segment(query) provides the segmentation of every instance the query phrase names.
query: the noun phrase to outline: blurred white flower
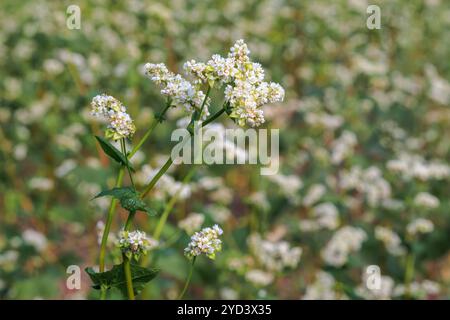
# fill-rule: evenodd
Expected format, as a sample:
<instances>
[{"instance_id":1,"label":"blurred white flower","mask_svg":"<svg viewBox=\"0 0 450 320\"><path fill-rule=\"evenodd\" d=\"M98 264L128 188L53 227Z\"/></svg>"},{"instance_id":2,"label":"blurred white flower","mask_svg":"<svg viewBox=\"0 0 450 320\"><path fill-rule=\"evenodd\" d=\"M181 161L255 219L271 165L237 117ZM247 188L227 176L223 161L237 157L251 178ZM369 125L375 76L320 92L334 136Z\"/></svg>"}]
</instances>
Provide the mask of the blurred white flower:
<instances>
[{"instance_id":1,"label":"blurred white flower","mask_svg":"<svg viewBox=\"0 0 450 320\"><path fill-rule=\"evenodd\" d=\"M27 229L22 233L22 237L25 243L26 243L34 247L38 252L45 250L47 247L48 241L45 235L35 230L31 229Z\"/></svg>"},{"instance_id":2,"label":"blurred white flower","mask_svg":"<svg viewBox=\"0 0 450 320\"><path fill-rule=\"evenodd\" d=\"M412 236L415 236L419 234L424 234L432 232L434 229L434 224L430 220L423 218L418 218L409 223L406 228L408 233Z\"/></svg>"},{"instance_id":3,"label":"blurred white flower","mask_svg":"<svg viewBox=\"0 0 450 320\"><path fill-rule=\"evenodd\" d=\"M188 234L192 234L196 231L200 229L203 223L205 218L203 214L193 212L189 214L186 218L180 221L179 220L178 226Z\"/></svg>"}]
</instances>

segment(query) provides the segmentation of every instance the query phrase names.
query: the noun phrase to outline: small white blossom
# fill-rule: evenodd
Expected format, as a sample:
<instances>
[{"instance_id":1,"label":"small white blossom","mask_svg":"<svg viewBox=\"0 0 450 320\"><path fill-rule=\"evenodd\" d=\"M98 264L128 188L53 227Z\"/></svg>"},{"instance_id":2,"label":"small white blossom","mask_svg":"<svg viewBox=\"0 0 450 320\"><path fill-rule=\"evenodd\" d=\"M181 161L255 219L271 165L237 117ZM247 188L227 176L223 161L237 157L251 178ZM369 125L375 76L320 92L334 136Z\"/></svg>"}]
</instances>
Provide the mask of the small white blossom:
<instances>
[{"instance_id":1,"label":"small white blossom","mask_svg":"<svg viewBox=\"0 0 450 320\"><path fill-rule=\"evenodd\" d=\"M432 222L430 220L423 218L418 218L407 225L407 231L411 236L415 236L419 234L424 234L432 232L434 230L434 226Z\"/></svg>"},{"instance_id":2,"label":"small white blossom","mask_svg":"<svg viewBox=\"0 0 450 320\"><path fill-rule=\"evenodd\" d=\"M246 272L245 276L246 280L250 282L256 286L262 286L260 287L266 286L272 283L274 279L274 275L272 273L257 269L253 269L255 270L250 270Z\"/></svg>"},{"instance_id":3,"label":"small white blossom","mask_svg":"<svg viewBox=\"0 0 450 320\"><path fill-rule=\"evenodd\" d=\"M350 253L359 251L361 247L363 242L367 239L367 234L361 229L350 226L346 226L339 229L333 236L326 246L322 251L322 257L327 264L337 267L343 266L347 261Z\"/></svg>"},{"instance_id":4,"label":"small white blossom","mask_svg":"<svg viewBox=\"0 0 450 320\"><path fill-rule=\"evenodd\" d=\"M201 107L205 98L205 94L195 86L178 74L169 71L165 65L161 63L159 64L146 63L144 67L146 75L154 82L161 87L161 94L171 99L171 105L183 107L190 114L194 112L195 109L200 110ZM201 118L204 119L209 115L208 107L209 103L209 98L205 103Z\"/></svg>"},{"instance_id":5,"label":"small white blossom","mask_svg":"<svg viewBox=\"0 0 450 320\"><path fill-rule=\"evenodd\" d=\"M302 253L302 249L299 247L291 247L288 242L284 241L273 242L268 240L264 240L257 234L252 234L248 240L249 246L258 262L268 270L273 271L282 271L285 267L294 268L299 264Z\"/></svg>"},{"instance_id":6,"label":"small white blossom","mask_svg":"<svg viewBox=\"0 0 450 320\"><path fill-rule=\"evenodd\" d=\"M180 228L186 231L186 233L191 234L193 233L201 227L203 223L205 218L203 214L197 213L191 213L184 219L179 222L178 225Z\"/></svg>"},{"instance_id":7,"label":"small white blossom","mask_svg":"<svg viewBox=\"0 0 450 320\"><path fill-rule=\"evenodd\" d=\"M145 232L139 231L128 231L122 230L119 234L119 239L117 244L124 254L129 258L133 257L138 260L141 254L147 254L148 251L154 248L158 245L157 241L147 236Z\"/></svg>"},{"instance_id":8,"label":"small white blossom","mask_svg":"<svg viewBox=\"0 0 450 320\"><path fill-rule=\"evenodd\" d=\"M108 122L108 128L106 132L106 137L114 140L118 140L124 138L129 138L133 136L136 130L136 128L130 116L126 111L125 106L119 101L113 97L105 94L94 96L91 105L92 109L91 114Z\"/></svg>"},{"instance_id":9,"label":"small white blossom","mask_svg":"<svg viewBox=\"0 0 450 320\"><path fill-rule=\"evenodd\" d=\"M397 233L396 233L390 229L382 226L377 226L375 229L375 238L381 241L385 246L388 252L392 254L393 255L401 255L405 253L405 249L401 244L401 240Z\"/></svg>"},{"instance_id":10,"label":"small white blossom","mask_svg":"<svg viewBox=\"0 0 450 320\"><path fill-rule=\"evenodd\" d=\"M421 207L432 209L437 208L439 205L439 199L431 194L426 192L420 192L415 196L414 200L414 204Z\"/></svg>"},{"instance_id":11,"label":"small white blossom","mask_svg":"<svg viewBox=\"0 0 450 320\"><path fill-rule=\"evenodd\" d=\"M221 228L216 224L212 228L208 227L200 231L195 233L191 238L190 242L184 251L186 256L190 259L194 258L204 253L209 259L214 259L217 252L221 251L222 245L222 241L218 238L223 232Z\"/></svg>"}]
</instances>

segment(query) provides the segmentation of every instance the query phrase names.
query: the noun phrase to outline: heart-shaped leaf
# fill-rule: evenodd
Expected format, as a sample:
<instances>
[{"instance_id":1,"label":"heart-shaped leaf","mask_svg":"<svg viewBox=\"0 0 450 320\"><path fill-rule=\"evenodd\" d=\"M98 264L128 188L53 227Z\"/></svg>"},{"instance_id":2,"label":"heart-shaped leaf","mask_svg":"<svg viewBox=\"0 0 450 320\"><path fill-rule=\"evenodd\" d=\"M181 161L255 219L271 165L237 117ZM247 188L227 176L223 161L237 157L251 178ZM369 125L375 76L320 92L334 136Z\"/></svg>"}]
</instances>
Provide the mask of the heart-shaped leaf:
<instances>
[{"instance_id":1,"label":"heart-shaped leaf","mask_svg":"<svg viewBox=\"0 0 450 320\"><path fill-rule=\"evenodd\" d=\"M125 276L123 263L118 265L114 265L112 269L108 271L100 273L96 273L92 268L86 268L85 271L87 272L93 283L93 289L99 289L103 286L109 289L113 287L119 289L125 297L127 296L127 292ZM147 283L154 279L158 273L160 269L148 269L131 263L130 267L132 276L133 288L134 292L136 295L140 293Z\"/></svg>"},{"instance_id":2,"label":"heart-shaped leaf","mask_svg":"<svg viewBox=\"0 0 450 320\"><path fill-rule=\"evenodd\" d=\"M94 199L99 197L106 196L112 196L120 201L121 206L125 209L131 212L140 211L145 212L151 216L158 214L155 210L147 206L147 204L140 198L140 194L137 191L130 187L121 187L119 188L115 188L108 190L104 190L94 197Z\"/></svg>"},{"instance_id":3,"label":"heart-shaped leaf","mask_svg":"<svg viewBox=\"0 0 450 320\"><path fill-rule=\"evenodd\" d=\"M127 166L134 172L135 171L133 167L130 164L125 157L122 152L121 152L111 144L108 140L104 138L99 136L95 136L101 147L106 154L120 164L120 165Z\"/></svg>"}]
</instances>

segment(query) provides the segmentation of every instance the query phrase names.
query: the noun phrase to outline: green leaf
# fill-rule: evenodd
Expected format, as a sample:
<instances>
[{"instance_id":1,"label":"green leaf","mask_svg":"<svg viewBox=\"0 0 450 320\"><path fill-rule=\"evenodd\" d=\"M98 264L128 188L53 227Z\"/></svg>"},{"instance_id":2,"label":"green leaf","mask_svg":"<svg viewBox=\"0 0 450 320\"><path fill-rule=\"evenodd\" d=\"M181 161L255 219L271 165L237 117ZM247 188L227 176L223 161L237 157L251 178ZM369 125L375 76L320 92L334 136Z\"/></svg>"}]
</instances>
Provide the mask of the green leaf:
<instances>
[{"instance_id":1,"label":"green leaf","mask_svg":"<svg viewBox=\"0 0 450 320\"><path fill-rule=\"evenodd\" d=\"M116 288L120 290L124 296L127 296L127 292L125 276L124 270L123 263L118 265L114 265L112 269L108 271L100 273L96 273L92 268L86 268L85 271L90 277L93 283L93 288L99 290L102 285L108 288ZM134 264L130 264L134 292L136 295L140 293L147 283L154 279L160 270L158 269L148 269Z\"/></svg>"},{"instance_id":2,"label":"green leaf","mask_svg":"<svg viewBox=\"0 0 450 320\"><path fill-rule=\"evenodd\" d=\"M106 139L102 137L98 136L95 136L101 147L106 154L120 164L120 165L127 166L127 162L128 164L128 169L129 167L132 172L136 171L134 169L129 163L123 154L116 148Z\"/></svg>"},{"instance_id":3,"label":"green leaf","mask_svg":"<svg viewBox=\"0 0 450 320\"><path fill-rule=\"evenodd\" d=\"M121 206L125 209L131 212L140 211L145 212L151 216L158 214L155 210L147 206L147 204L140 198L140 194L131 187L121 187L119 188L115 188L108 190L104 190L94 197L94 199L99 197L106 196L112 196L120 201Z\"/></svg>"}]
</instances>

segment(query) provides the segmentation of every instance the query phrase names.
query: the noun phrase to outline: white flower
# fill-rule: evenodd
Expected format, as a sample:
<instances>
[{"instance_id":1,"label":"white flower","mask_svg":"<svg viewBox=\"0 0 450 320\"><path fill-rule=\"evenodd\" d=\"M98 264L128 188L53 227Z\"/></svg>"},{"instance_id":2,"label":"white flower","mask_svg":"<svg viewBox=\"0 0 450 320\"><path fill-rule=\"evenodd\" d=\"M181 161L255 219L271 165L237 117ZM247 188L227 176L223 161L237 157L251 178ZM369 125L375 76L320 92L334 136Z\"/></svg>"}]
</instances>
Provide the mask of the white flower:
<instances>
[{"instance_id":1,"label":"white flower","mask_svg":"<svg viewBox=\"0 0 450 320\"><path fill-rule=\"evenodd\" d=\"M385 246L388 252L394 255L400 255L404 254L405 250L405 249L401 244L401 240L397 233L393 232L391 229L381 226L377 226L375 229L375 238L381 241Z\"/></svg>"},{"instance_id":2,"label":"white flower","mask_svg":"<svg viewBox=\"0 0 450 320\"><path fill-rule=\"evenodd\" d=\"M361 247L363 242L367 239L367 235L362 229L349 226L345 226L338 230L333 236L321 253L322 257L327 264L337 267L342 267L347 261L348 257L350 253L359 251Z\"/></svg>"},{"instance_id":3,"label":"white flower","mask_svg":"<svg viewBox=\"0 0 450 320\"><path fill-rule=\"evenodd\" d=\"M146 233L138 230L134 231L128 231L122 230L119 234L119 239L117 244L124 254L129 258L134 257L137 261L141 254L147 254L148 251L154 248L158 245L158 241L151 238L147 237Z\"/></svg>"},{"instance_id":4,"label":"white flower","mask_svg":"<svg viewBox=\"0 0 450 320\"><path fill-rule=\"evenodd\" d=\"M335 300L339 298L345 299L346 297L345 295L339 296L335 292L336 282L332 275L323 271L319 271L314 282L308 286L306 292L302 298L304 300Z\"/></svg>"},{"instance_id":5,"label":"white flower","mask_svg":"<svg viewBox=\"0 0 450 320\"><path fill-rule=\"evenodd\" d=\"M252 234L248 240L249 246L255 257L263 267L271 271L282 271L285 267L294 268L298 265L303 250L299 247L291 247L288 242L284 241L272 242L273 241L264 240L257 234Z\"/></svg>"},{"instance_id":6,"label":"white flower","mask_svg":"<svg viewBox=\"0 0 450 320\"><path fill-rule=\"evenodd\" d=\"M414 204L418 206L427 208L431 209L436 208L439 206L439 199L431 194L426 192L420 192L415 196L414 200Z\"/></svg>"},{"instance_id":7,"label":"white flower","mask_svg":"<svg viewBox=\"0 0 450 320\"><path fill-rule=\"evenodd\" d=\"M223 232L221 228L216 224L211 228L209 227L205 228L199 232L196 232L191 238L190 242L184 251L186 256L191 259L200 255L204 254L211 259L215 259L215 253L221 251L222 245L222 241L218 238Z\"/></svg>"},{"instance_id":8,"label":"white flower","mask_svg":"<svg viewBox=\"0 0 450 320\"><path fill-rule=\"evenodd\" d=\"M200 90L198 90L195 86L178 74L175 74L169 71L165 65L161 63L159 64L146 63L144 67L146 75L153 81L161 87L161 94L166 96L171 99L171 105L183 107L190 114L194 112L195 109L200 110L201 107L205 98L205 94ZM205 103L201 118L204 119L209 116L208 106L209 104L209 98Z\"/></svg>"},{"instance_id":9,"label":"white flower","mask_svg":"<svg viewBox=\"0 0 450 320\"><path fill-rule=\"evenodd\" d=\"M22 237L25 243L26 243L34 247L35 247L35 249L39 251L44 251L42 250L46 249L48 243L47 239L45 235L35 230L31 229L27 229L22 233Z\"/></svg>"},{"instance_id":10,"label":"white flower","mask_svg":"<svg viewBox=\"0 0 450 320\"><path fill-rule=\"evenodd\" d=\"M246 272L245 276L246 280L252 283L257 286L266 286L273 282L274 278L273 274L262 270L256 269L252 270L250 270Z\"/></svg>"},{"instance_id":11,"label":"white flower","mask_svg":"<svg viewBox=\"0 0 450 320\"><path fill-rule=\"evenodd\" d=\"M91 105L92 109L91 114L108 122L108 129L106 132L106 137L114 140L118 140L124 138L129 138L133 136L136 130L136 128L130 116L126 111L125 106L119 101L113 97L105 94L94 96Z\"/></svg>"},{"instance_id":12,"label":"white flower","mask_svg":"<svg viewBox=\"0 0 450 320\"><path fill-rule=\"evenodd\" d=\"M191 213L184 219L179 222L178 225L180 228L186 231L186 233L191 234L200 228L203 223L205 218L203 214L197 213Z\"/></svg>"},{"instance_id":13,"label":"white flower","mask_svg":"<svg viewBox=\"0 0 450 320\"><path fill-rule=\"evenodd\" d=\"M418 218L407 225L407 231L411 236L415 236L419 234L424 234L432 232L434 230L434 226L432 222L430 220L422 218Z\"/></svg>"},{"instance_id":14,"label":"white flower","mask_svg":"<svg viewBox=\"0 0 450 320\"><path fill-rule=\"evenodd\" d=\"M337 228L339 223L339 214L337 209L335 205L331 203L323 203L314 207L314 215L319 226L327 229L332 230Z\"/></svg>"}]
</instances>

